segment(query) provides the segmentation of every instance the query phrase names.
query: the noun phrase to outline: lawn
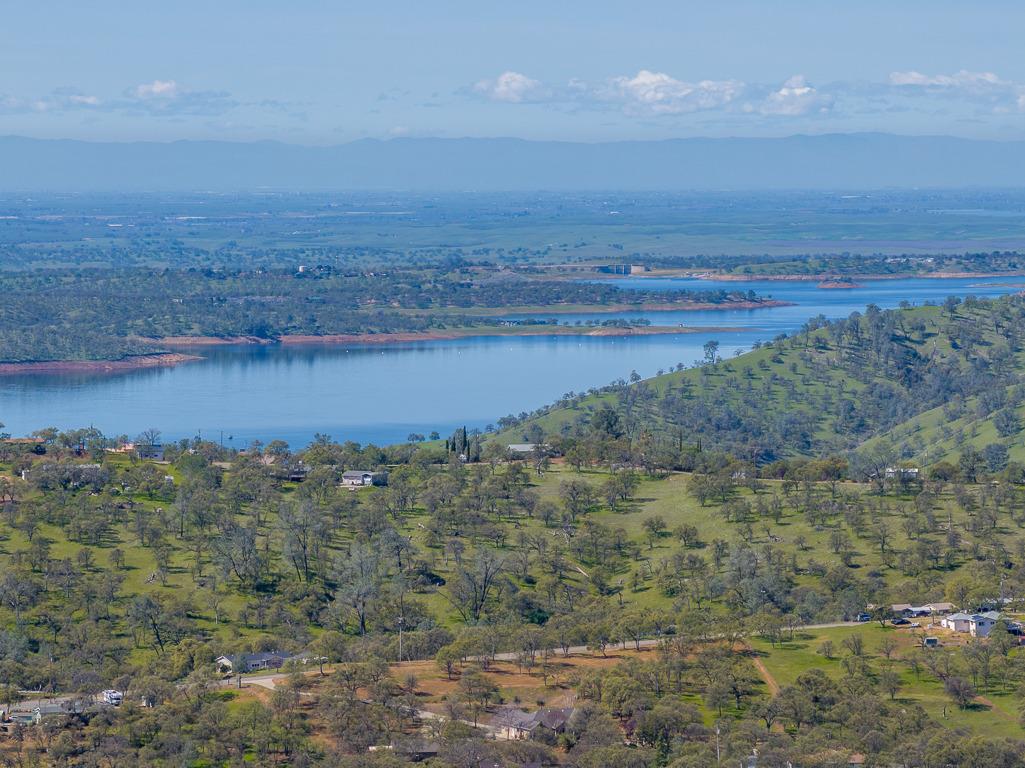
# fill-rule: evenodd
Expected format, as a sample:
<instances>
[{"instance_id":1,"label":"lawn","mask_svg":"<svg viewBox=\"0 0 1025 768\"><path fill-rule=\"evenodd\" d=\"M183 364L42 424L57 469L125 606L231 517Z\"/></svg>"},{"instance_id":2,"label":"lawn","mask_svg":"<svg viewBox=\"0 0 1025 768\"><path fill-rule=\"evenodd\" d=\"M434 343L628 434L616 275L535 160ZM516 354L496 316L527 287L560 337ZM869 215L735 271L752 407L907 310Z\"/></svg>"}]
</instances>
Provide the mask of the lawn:
<instances>
[{"instance_id":1,"label":"lawn","mask_svg":"<svg viewBox=\"0 0 1025 768\"><path fill-rule=\"evenodd\" d=\"M877 671L888 664L900 674L903 688L897 693L897 701L920 704L934 720L950 728L965 727L982 736L1020 738L1025 736L1017 715L1018 705L1014 695L1006 690L982 690L975 705L961 711L944 691L943 685L923 667L917 676L907 662L919 644L911 630L880 626L875 621L858 626L798 631L793 639L774 646L762 638L752 638L751 645L773 678L782 686L792 685L805 670L820 669L838 682L845 673L840 659L849 653L843 646L844 638L854 634L861 635L870 667ZM879 645L883 637L896 638L898 646L889 662L880 652ZM964 640L937 629L936 633L948 648L961 644ZM818 651L825 640L832 642L834 649L832 658L827 658ZM942 648L921 652L944 653Z\"/></svg>"}]
</instances>

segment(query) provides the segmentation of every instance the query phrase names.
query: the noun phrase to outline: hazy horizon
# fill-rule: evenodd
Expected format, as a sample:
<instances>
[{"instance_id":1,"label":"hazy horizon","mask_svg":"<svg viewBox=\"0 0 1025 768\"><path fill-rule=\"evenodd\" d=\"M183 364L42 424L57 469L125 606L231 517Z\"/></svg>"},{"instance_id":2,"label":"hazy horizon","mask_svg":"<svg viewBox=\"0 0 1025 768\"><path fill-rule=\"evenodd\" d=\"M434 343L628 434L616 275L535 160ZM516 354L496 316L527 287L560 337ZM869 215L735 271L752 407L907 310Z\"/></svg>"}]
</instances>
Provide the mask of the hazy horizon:
<instances>
[{"instance_id":1,"label":"hazy horizon","mask_svg":"<svg viewBox=\"0 0 1025 768\"><path fill-rule=\"evenodd\" d=\"M872 131L910 135L931 134L1004 140L1025 138L1025 62L1020 55L1020 30L1025 24L1025 6L1003 1L965 9L953 1L887 3L877 0L850 6L797 2L677 3L655 0L628 7L600 8L575 0L555 5L530 0L510 7L453 0L444 10L407 0L384 0L371 6L317 2L284 5L234 0L213 4L184 0L171 6L143 6L119 0L89 5L62 1L9 9L0 39L0 134L99 141L272 140L325 147L362 138L419 137L498 137L585 142L699 137L760 137Z\"/></svg>"},{"instance_id":2,"label":"hazy horizon","mask_svg":"<svg viewBox=\"0 0 1025 768\"><path fill-rule=\"evenodd\" d=\"M704 190L944 188L1021 188L1020 168L1025 167L1025 142L960 139L940 136L909 137L876 132L793 136L780 138L703 138L588 143L499 138L361 140L328 146L307 146L278 142L185 141L169 142L96 142L0 137L0 191L248 190L270 188L304 191L345 190L497 191L558 190Z\"/></svg>"},{"instance_id":3,"label":"hazy horizon","mask_svg":"<svg viewBox=\"0 0 1025 768\"><path fill-rule=\"evenodd\" d=\"M283 138L156 138L130 139L84 138L69 136L41 137L18 133L0 133L0 140L27 140L35 142L71 142L85 144L149 144L164 145L180 143L211 143L253 145L268 144L317 149L364 143L400 143L414 141L441 141L446 142L467 141L520 142L528 144L565 144L588 145L627 144L662 144L675 142L704 141L715 142L773 140L787 140L808 138L855 137L891 137L903 139L948 139L962 142L1008 144L1025 142L1025 135L1017 137L982 138L935 132L918 133L878 130L834 130L818 132L799 132L777 135L756 135L728 134L719 136L707 134L683 135L654 138L574 139L547 139L523 137L509 134L433 136L372 136L347 139L324 143L308 142Z\"/></svg>"}]
</instances>

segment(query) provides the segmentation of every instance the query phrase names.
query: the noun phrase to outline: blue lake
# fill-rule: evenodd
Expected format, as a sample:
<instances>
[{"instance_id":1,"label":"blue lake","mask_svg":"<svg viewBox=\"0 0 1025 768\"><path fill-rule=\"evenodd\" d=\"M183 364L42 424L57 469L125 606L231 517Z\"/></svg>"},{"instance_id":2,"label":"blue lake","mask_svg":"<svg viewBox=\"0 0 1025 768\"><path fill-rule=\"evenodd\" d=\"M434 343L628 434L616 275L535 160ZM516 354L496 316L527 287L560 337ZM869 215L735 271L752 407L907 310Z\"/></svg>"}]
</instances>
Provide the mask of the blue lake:
<instances>
[{"instance_id":1,"label":"blue lake","mask_svg":"<svg viewBox=\"0 0 1025 768\"><path fill-rule=\"evenodd\" d=\"M135 435L154 426L169 440L202 435L240 448L253 439L283 439L300 447L319 431L339 440L382 443L403 441L409 433L449 432L459 425L483 427L506 414L532 410L571 391L582 391L637 372L645 377L682 362L689 365L702 356L702 345L711 338L719 341L723 357L799 327L806 319L821 314L836 319L873 303L888 309L905 300L915 304L941 301L948 295L996 296L1019 290L1023 278L917 279L873 281L854 289L819 290L814 282L723 282L662 278L622 278L611 281L620 286L662 290L740 288L796 304L758 310L559 315L560 322L644 318L658 325L683 325L697 332L643 337L495 337L389 346L229 347L202 348L204 360L175 367L114 374L25 375L0 378L0 420L12 434L21 435L46 426L69 428L92 425L109 435ZM736 330L699 330L711 326Z\"/></svg>"}]
</instances>

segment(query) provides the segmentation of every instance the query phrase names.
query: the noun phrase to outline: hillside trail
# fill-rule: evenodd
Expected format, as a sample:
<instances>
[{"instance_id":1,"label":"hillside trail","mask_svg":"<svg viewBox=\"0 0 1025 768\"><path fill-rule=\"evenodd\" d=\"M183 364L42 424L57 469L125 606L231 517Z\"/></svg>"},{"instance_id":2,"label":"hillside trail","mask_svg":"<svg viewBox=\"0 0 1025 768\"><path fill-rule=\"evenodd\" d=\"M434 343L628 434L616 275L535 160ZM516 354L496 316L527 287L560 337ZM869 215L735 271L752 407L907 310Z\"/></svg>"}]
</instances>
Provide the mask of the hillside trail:
<instances>
[{"instance_id":1,"label":"hillside trail","mask_svg":"<svg viewBox=\"0 0 1025 768\"><path fill-rule=\"evenodd\" d=\"M769 690L770 695L774 697L778 695L780 691L780 686L773 676L765 666L761 659L755 654L752 658L755 667L766 684Z\"/></svg>"}]
</instances>

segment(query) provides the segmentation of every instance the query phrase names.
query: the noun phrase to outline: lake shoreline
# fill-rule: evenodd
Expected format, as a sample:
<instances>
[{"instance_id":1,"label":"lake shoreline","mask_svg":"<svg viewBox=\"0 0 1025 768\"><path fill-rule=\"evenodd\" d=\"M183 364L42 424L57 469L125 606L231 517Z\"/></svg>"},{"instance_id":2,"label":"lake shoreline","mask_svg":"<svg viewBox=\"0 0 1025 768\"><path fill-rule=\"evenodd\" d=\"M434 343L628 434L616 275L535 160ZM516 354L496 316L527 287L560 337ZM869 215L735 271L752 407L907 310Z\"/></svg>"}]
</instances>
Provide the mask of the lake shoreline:
<instances>
[{"instance_id":1,"label":"lake shoreline","mask_svg":"<svg viewBox=\"0 0 1025 768\"><path fill-rule=\"evenodd\" d=\"M186 336L138 339L149 343L170 348L195 349L204 347L249 345L270 346L296 346L385 345L493 337L626 337L683 334L711 331L729 331L735 328L687 327L681 326L590 326L515 325L430 331L362 334L288 335L273 339L250 336ZM202 355L179 352L154 352L112 360L77 360L0 362L0 376L24 374L114 373L161 367L169 367L205 359Z\"/></svg>"},{"instance_id":2,"label":"lake shoreline","mask_svg":"<svg viewBox=\"0 0 1025 768\"><path fill-rule=\"evenodd\" d=\"M564 326L538 324L532 325L484 326L425 331L349 334L325 334L321 335L301 334L285 335L274 339L240 336L225 337L195 336L167 337L147 340L155 344L183 348L209 346L253 345L340 345L344 344L367 345L383 345L493 337L580 336L593 337L621 337L694 333L711 330L733 330L724 328L671 326Z\"/></svg>"},{"instance_id":3,"label":"lake shoreline","mask_svg":"<svg viewBox=\"0 0 1025 768\"><path fill-rule=\"evenodd\" d=\"M596 304L529 306L488 307L484 308L443 308L449 312L457 311L461 314L484 316L521 316L526 315L543 316L587 313L591 314L637 312L725 311L743 309L777 308L787 306L795 306L794 302L766 298L751 300L739 300L719 302L657 302Z\"/></svg>"},{"instance_id":4,"label":"lake shoreline","mask_svg":"<svg viewBox=\"0 0 1025 768\"><path fill-rule=\"evenodd\" d=\"M723 358L780 335L798 332L808 317L843 318L873 302L885 310L905 300L916 306L941 302L950 295L992 298L1022 290L1001 284L1025 279L998 280L988 287L972 287L987 280L974 276L970 279L873 282L861 290L819 290L813 282L773 282L773 298L790 302L792 307L695 315L680 313L557 315L570 326L513 324L508 317L437 328L435 333L400 337L293 338L288 345L269 339L180 339L182 345L162 344L159 339L126 338L126 349L163 353L152 362L171 363L170 353L199 356L200 362L133 371L124 370L138 361L86 363L95 373L0 376L0 417L12 434L23 435L48 426L79 428L85 412L96 427L109 434L137 434L154 425L175 441L222 429L239 440L280 438L298 446L308 444L318 430L365 443L402 442L410 433L448 432L465 424L482 429L505 413L529 412L563 395L625 378L635 369L642 377L704 359L704 343L718 340ZM614 336L608 334L652 334L652 326L629 328L575 325L577 319L601 320L644 316L655 326L673 326L663 335ZM45 370L82 371L81 364L48 363ZM648 289L658 283L630 280L627 287ZM463 339L431 341L430 336L454 336ZM17 366L28 375L42 366ZM516 339L525 332L550 335ZM590 339L565 333L599 334ZM465 339L467 333L491 336ZM642 303L660 303L654 295Z\"/></svg>"},{"instance_id":5,"label":"lake shoreline","mask_svg":"<svg viewBox=\"0 0 1025 768\"><path fill-rule=\"evenodd\" d=\"M704 271L666 269L662 270L654 269L648 272L629 275L638 278L681 278L729 282L831 282L836 280L837 273L779 274L739 274ZM986 273L947 271L927 273L873 273L842 275L851 280L873 281L919 279L966 279L970 278L985 279L1020 277L1025 276L1025 271ZM602 276L613 278L617 275Z\"/></svg>"},{"instance_id":6,"label":"lake shoreline","mask_svg":"<svg viewBox=\"0 0 1025 768\"><path fill-rule=\"evenodd\" d=\"M284 345L319 344L384 344L494 337L562 336L595 337L621 337L694 333L710 329L701 327L665 326L568 326L530 325L480 329L468 329L466 333L459 330L380 334L336 334L320 336L306 335L295 335L282 337L279 342Z\"/></svg>"},{"instance_id":7,"label":"lake shoreline","mask_svg":"<svg viewBox=\"0 0 1025 768\"><path fill-rule=\"evenodd\" d=\"M0 363L0 376L25 374L110 373L114 373L151 368L175 366L184 363L202 360L200 356L181 353L154 353L132 356L115 360L61 360L51 361L5 362Z\"/></svg>"},{"instance_id":8,"label":"lake shoreline","mask_svg":"<svg viewBox=\"0 0 1025 768\"><path fill-rule=\"evenodd\" d=\"M165 337L131 337L136 341L155 347L199 350L204 347L240 345L384 345L492 337L584 336L597 337L623 337L694 333L705 331L726 331L732 328L669 326L572 326L540 324L510 324L423 331L322 335L296 334L270 338L247 335L221 336L188 335ZM67 360L0 362L0 376L24 374L114 373L177 365L204 359L201 354L186 354L156 349L151 352L117 359L101 360ZM603 305L563 305L540 307L485 308L499 316L499 310L505 314L559 315L586 312L611 314L635 311L685 311L776 308L795 305L787 301L765 299L723 302L615 304Z\"/></svg>"}]
</instances>

